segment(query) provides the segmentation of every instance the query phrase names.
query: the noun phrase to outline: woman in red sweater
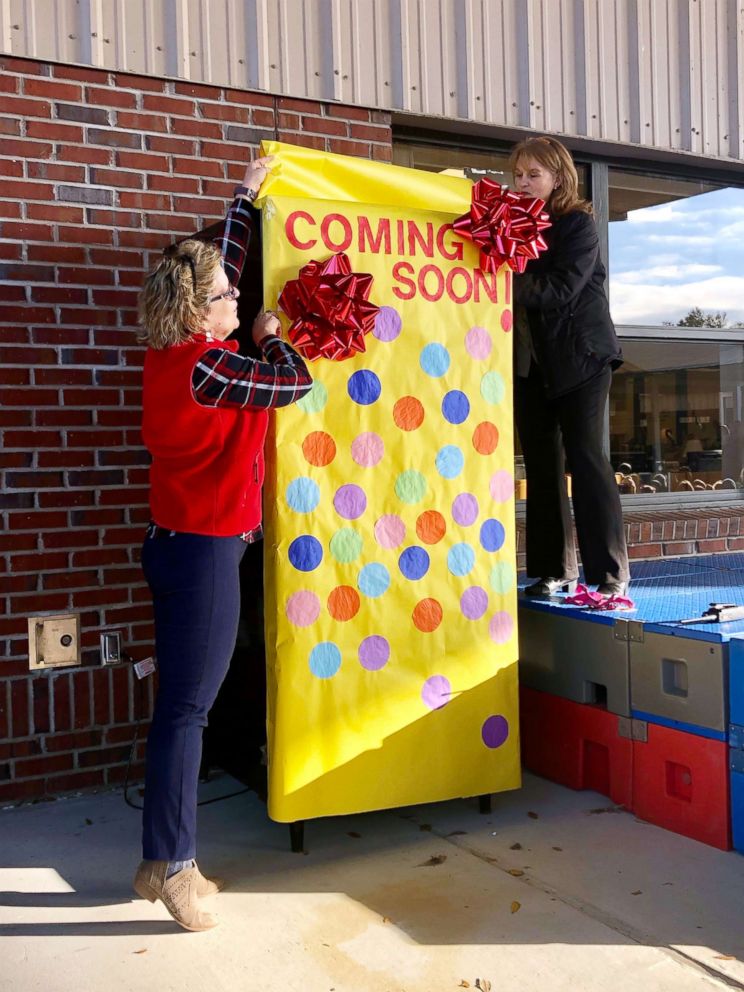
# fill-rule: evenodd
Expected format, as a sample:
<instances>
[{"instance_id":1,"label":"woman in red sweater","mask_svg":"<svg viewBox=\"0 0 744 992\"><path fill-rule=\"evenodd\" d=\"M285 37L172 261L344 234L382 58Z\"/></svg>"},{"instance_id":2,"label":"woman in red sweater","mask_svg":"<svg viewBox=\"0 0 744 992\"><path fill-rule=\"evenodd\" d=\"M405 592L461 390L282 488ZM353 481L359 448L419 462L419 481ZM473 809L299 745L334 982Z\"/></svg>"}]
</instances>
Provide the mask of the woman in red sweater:
<instances>
[{"instance_id":1,"label":"woman in red sweater","mask_svg":"<svg viewBox=\"0 0 744 992\"><path fill-rule=\"evenodd\" d=\"M250 207L268 170L267 158L251 162L228 213L219 245L190 238L170 248L146 279L141 298L141 316L147 348L144 370L143 439L152 457L150 506L152 518L142 549L142 565L153 596L159 687L148 741L143 823L143 858L133 882L137 893L151 901L161 899L174 919L187 930L204 930L216 926L216 919L201 908L199 898L220 890L222 882L202 876L196 864L196 797L203 727L229 665L236 641L240 608L239 565L247 544L261 538L261 488L264 470L263 449L269 409L289 405L308 393L313 383L302 358L278 337L280 322L273 312L259 313L251 332L264 360L239 355L237 343L226 339L238 328L237 291L252 225Z\"/></svg>"}]
</instances>

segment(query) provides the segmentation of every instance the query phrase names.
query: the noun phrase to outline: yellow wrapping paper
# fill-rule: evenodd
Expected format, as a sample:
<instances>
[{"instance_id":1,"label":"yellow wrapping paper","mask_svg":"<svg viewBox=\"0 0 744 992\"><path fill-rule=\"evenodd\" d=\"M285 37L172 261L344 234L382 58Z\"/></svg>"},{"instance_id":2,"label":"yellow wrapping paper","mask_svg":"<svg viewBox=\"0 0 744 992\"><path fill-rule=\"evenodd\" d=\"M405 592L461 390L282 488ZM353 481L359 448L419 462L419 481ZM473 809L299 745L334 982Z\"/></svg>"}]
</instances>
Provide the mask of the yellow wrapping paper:
<instances>
[{"instance_id":1,"label":"yellow wrapping paper","mask_svg":"<svg viewBox=\"0 0 744 992\"><path fill-rule=\"evenodd\" d=\"M308 262L345 250L354 272L373 274L371 301L382 307L364 352L343 361L319 360L311 364L315 387L299 404L277 413L267 447L265 593L268 682L269 813L281 822L502 791L520 785L512 435L510 273L484 274L478 268L478 249L452 234L451 221L469 207L471 186L466 180L267 142L261 153L275 155L273 173L262 188L265 301L273 308L283 287Z\"/></svg>"}]
</instances>

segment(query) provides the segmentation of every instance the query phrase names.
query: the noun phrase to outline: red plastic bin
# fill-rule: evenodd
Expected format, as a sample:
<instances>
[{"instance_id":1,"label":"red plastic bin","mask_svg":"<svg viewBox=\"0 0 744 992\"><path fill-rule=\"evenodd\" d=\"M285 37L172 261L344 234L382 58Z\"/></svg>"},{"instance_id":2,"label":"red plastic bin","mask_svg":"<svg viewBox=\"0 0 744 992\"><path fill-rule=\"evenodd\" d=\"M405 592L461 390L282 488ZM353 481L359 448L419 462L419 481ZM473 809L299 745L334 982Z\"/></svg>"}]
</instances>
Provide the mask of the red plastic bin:
<instances>
[{"instance_id":1,"label":"red plastic bin","mask_svg":"<svg viewBox=\"0 0 744 992\"><path fill-rule=\"evenodd\" d=\"M617 805L632 808L632 741L619 735L619 717L599 707L575 702L544 692L520 686L520 731L523 766L541 776L577 790L592 790L607 796Z\"/></svg>"},{"instance_id":2,"label":"red plastic bin","mask_svg":"<svg viewBox=\"0 0 744 992\"><path fill-rule=\"evenodd\" d=\"M635 741L633 745L633 810L639 818L723 850L731 849L728 743L649 723L647 743Z\"/></svg>"}]
</instances>

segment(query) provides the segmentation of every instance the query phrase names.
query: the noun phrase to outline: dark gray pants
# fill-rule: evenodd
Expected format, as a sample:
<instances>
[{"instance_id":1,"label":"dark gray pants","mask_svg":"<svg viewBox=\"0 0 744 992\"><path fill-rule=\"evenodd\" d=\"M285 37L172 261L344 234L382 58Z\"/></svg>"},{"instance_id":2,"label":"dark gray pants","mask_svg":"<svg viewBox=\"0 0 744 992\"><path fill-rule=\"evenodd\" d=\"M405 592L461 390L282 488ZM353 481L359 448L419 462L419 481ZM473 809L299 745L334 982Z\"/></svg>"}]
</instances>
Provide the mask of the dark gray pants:
<instances>
[{"instance_id":1,"label":"dark gray pants","mask_svg":"<svg viewBox=\"0 0 744 992\"><path fill-rule=\"evenodd\" d=\"M515 377L515 418L524 455L527 481L526 565L530 577L576 578L578 570L570 507L565 483L566 455L572 478L572 496L578 543L587 584L600 584L614 579L629 581L628 560L620 500L613 470L603 450L604 415L612 374L609 368L579 388L557 399L548 400L538 366L533 363L528 378Z\"/></svg>"}]
</instances>

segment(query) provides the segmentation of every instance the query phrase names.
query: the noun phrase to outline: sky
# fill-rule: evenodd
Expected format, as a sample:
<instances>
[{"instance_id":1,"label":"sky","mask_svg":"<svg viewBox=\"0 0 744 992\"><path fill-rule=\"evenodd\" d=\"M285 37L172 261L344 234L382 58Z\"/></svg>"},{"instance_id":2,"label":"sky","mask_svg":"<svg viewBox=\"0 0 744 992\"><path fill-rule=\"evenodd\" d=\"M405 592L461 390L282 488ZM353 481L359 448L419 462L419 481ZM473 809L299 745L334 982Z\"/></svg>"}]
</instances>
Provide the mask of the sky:
<instances>
[{"instance_id":1,"label":"sky","mask_svg":"<svg viewBox=\"0 0 744 992\"><path fill-rule=\"evenodd\" d=\"M610 301L613 320L618 324L650 324L675 323L696 306L707 312L726 311L728 324L744 320L744 188L727 188L630 212L626 221L612 221L609 226L610 266Z\"/></svg>"}]
</instances>

